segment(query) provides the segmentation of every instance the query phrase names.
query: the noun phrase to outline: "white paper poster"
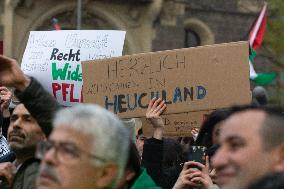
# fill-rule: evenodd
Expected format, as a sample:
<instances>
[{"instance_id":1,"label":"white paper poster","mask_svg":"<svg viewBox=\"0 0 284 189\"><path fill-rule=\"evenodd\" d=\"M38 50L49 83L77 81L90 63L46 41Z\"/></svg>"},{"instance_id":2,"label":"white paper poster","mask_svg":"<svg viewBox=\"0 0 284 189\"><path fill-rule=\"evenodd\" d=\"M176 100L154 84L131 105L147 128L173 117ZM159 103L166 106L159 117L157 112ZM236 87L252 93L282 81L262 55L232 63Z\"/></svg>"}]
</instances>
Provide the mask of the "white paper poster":
<instances>
[{"instance_id":1,"label":"white paper poster","mask_svg":"<svg viewBox=\"0 0 284 189\"><path fill-rule=\"evenodd\" d=\"M35 77L58 101L62 105L67 106L71 106L79 102L82 102L82 83L83 85L82 76L81 61L89 60L102 59L120 56L122 55L124 41L126 32L122 31L102 30L59 30L55 31L31 31L23 57L21 67L25 74Z\"/></svg>"}]
</instances>

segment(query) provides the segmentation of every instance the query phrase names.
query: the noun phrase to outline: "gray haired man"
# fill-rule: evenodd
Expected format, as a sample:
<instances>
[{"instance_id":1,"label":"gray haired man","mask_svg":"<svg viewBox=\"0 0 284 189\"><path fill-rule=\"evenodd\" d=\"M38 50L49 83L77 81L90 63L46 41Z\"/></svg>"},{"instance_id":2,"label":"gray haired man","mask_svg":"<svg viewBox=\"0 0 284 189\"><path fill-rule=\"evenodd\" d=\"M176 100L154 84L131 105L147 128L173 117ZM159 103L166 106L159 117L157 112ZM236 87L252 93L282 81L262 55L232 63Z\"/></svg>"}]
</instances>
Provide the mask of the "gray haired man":
<instances>
[{"instance_id":1,"label":"gray haired man","mask_svg":"<svg viewBox=\"0 0 284 189\"><path fill-rule=\"evenodd\" d=\"M54 128L48 140L39 146L37 154L42 157L42 162L39 177L37 183L38 189L47 188L57 189L88 188L110 188L110 186L115 186L120 177L122 176L127 159L129 138L127 130L117 117L101 107L94 105L78 105L58 112L54 121Z\"/></svg>"}]
</instances>

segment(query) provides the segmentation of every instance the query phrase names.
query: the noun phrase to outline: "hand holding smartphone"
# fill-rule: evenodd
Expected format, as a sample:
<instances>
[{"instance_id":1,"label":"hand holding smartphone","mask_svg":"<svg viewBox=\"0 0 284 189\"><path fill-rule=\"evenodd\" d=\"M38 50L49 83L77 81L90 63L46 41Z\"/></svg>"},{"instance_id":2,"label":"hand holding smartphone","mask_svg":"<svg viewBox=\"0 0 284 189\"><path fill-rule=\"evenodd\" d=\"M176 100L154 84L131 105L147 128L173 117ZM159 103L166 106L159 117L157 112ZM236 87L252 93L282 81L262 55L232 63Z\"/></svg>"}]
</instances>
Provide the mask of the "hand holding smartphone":
<instances>
[{"instance_id":1,"label":"hand holding smartphone","mask_svg":"<svg viewBox=\"0 0 284 189\"><path fill-rule=\"evenodd\" d=\"M204 146L191 146L189 152L188 157L188 161L191 161L198 162L204 165L206 164L206 152L207 148ZM196 166L193 166L189 168L196 168L200 170L200 168Z\"/></svg>"}]
</instances>

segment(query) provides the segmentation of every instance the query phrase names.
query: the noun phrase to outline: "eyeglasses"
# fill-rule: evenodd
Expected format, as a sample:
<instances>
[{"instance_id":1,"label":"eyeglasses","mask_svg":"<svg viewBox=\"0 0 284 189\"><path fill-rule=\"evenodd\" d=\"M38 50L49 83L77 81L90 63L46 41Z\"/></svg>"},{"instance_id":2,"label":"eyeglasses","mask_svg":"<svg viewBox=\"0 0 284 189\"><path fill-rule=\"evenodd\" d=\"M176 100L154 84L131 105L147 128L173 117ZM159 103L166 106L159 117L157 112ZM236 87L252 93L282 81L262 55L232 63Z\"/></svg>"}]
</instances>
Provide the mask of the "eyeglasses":
<instances>
[{"instance_id":1,"label":"eyeglasses","mask_svg":"<svg viewBox=\"0 0 284 189\"><path fill-rule=\"evenodd\" d=\"M86 154L88 157L93 158L102 162L105 162L106 160L93 154L87 152L80 148L74 144L69 142L62 142L56 143L53 141L51 141L47 140L49 141L44 141L40 142L37 146L36 157L40 159L43 159L44 155L50 150L53 148L54 148L56 156L58 159L58 160L62 162L70 160L80 159L82 155L82 154Z\"/></svg>"}]
</instances>

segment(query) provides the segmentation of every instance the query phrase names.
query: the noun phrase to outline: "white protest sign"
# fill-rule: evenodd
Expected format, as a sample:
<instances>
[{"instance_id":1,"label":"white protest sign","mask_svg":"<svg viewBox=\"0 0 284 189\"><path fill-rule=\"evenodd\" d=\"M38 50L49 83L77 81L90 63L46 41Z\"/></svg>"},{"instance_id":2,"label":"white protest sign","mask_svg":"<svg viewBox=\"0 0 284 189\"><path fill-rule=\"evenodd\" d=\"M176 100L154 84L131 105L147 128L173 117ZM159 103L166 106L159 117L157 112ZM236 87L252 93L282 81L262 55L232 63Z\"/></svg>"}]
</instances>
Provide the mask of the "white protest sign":
<instances>
[{"instance_id":1,"label":"white protest sign","mask_svg":"<svg viewBox=\"0 0 284 189\"><path fill-rule=\"evenodd\" d=\"M100 30L64 30L58 31L31 31L23 57L21 67L25 74L35 77L58 101L61 104L65 106L71 106L79 102L82 102L82 76L81 61L89 60L102 59L120 56L122 55L123 46L126 32L122 31Z\"/></svg>"}]
</instances>

